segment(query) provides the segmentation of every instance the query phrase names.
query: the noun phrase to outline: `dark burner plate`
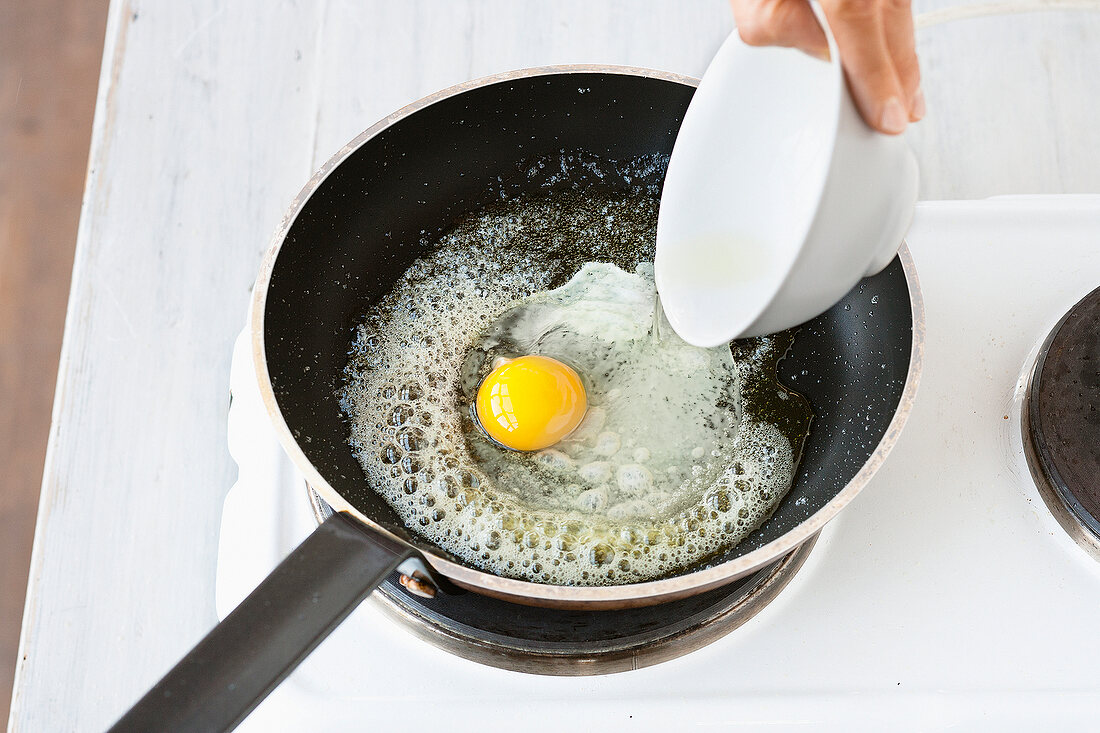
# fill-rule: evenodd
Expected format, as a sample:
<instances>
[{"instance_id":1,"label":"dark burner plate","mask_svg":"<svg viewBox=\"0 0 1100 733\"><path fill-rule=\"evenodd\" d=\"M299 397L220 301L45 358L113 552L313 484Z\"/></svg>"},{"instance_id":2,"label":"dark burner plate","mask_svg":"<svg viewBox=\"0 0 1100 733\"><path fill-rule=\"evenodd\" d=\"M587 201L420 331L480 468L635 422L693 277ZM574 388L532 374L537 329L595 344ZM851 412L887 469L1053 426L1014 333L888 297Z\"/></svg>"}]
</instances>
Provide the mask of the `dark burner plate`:
<instances>
[{"instance_id":1,"label":"dark burner plate","mask_svg":"<svg viewBox=\"0 0 1100 733\"><path fill-rule=\"evenodd\" d=\"M1095 555L1100 547L1100 291L1099 287L1077 303L1055 327L1041 349L1032 373L1023 410L1023 430L1026 455L1030 469L1047 503L1065 528L1068 510L1077 530L1066 530ZM1089 534L1081 537L1081 529Z\"/></svg>"},{"instance_id":2,"label":"dark burner plate","mask_svg":"<svg viewBox=\"0 0 1100 733\"><path fill-rule=\"evenodd\" d=\"M627 671L673 659L717 640L750 619L777 596L803 564L816 541L816 535L788 555L751 576L694 597L650 607L609 611L580 611L527 607L472 593L449 595L441 593L430 599L415 596L400 585L397 572L385 581L370 598L384 613L422 639L449 652L480 663L521 672L550 675L592 675ZM311 503L320 518L332 511L310 490Z\"/></svg>"}]
</instances>

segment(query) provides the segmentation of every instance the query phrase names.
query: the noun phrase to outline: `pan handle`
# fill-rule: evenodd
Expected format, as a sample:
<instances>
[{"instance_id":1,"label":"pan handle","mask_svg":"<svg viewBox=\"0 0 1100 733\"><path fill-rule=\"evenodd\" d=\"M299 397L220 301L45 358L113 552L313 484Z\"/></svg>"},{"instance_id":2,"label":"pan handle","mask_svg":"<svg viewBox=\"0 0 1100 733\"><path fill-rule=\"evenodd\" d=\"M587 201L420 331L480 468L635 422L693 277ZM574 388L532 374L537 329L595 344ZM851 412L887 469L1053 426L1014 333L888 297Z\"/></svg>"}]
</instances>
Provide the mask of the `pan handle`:
<instances>
[{"instance_id":1,"label":"pan handle","mask_svg":"<svg viewBox=\"0 0 1100 733\"><path fill-rule=\"evenodd\" d=\"M206 732L232 730L401 562L416 552L412 548L373 531L346 513L334 513L273 570L271 574L112 727L111 732L161 730Z\"/></svg>"}]
</instances>

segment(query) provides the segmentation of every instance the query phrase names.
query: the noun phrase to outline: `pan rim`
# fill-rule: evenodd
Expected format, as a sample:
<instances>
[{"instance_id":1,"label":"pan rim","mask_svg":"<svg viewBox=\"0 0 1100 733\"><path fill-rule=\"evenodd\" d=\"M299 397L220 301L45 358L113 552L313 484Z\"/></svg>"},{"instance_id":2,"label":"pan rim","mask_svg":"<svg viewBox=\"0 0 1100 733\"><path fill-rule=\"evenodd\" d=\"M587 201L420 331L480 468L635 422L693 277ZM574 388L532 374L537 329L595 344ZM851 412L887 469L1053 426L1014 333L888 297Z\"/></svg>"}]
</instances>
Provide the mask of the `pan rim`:
<instances>
[{"instance_id":1,"label":"pan rim","mask_svg":"<svg viewBox=\"0 0 1100 733\"><path fill-rule=\"evenodd\" d=\"M538 605L612 606L633 605L685 596L723 585L762 567L784 555L811 538L862 490L880 467L896 443L912 409L923 365L925 326L924 303L911 253L903 240L898 253L905 276L912 312L912 342L907 376L897 408L880 442L854 477L829 502L803 522L771 542L733 560L685 574L642 583L602 586L567 586L542 584L500 576L462 565L433 552L417 548L434 569L461 586ZM346 511L376 531L401 543L402 539L355 508L334 489L304 453L284 417L276 399L265 357L264 321L269 285L277 258L287 234L311 197L338 165L374 137L406 117L437 102L482 87L518 79L561 74L613 74L650 78L697 87L699 79L677 73L632 66L573 64L527 68L495 74L457 84L424 97L388 115L352 139L323 164L290 203L261 262L252 293L249 315L252 361L265 410L283 448L311 487L336 511Z\"/></svg>"}]
</instances>

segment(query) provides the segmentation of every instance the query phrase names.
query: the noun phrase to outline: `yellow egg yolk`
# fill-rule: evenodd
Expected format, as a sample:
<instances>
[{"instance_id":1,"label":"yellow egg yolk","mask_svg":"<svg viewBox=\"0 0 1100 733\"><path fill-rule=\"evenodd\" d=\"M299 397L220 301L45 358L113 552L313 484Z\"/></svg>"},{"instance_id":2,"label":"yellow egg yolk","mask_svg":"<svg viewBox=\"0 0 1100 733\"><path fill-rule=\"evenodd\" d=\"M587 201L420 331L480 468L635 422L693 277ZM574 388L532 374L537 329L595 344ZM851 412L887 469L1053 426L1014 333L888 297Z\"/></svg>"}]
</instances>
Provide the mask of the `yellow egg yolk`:
<instances>
[{"instance_id":1,"label":"yellow egg yolk","mask_svg":"<svg viewBox=\"0 0 1100 733\"><path fill-rule=\"evenodd\" d=\"M498 443L517 451L533 451L548 447L560 441L576 428L584 417L587 405L585 390L577 373L566 364L545 356L529 355L506 362L491 371L479 387L475 408L482 428Z\"/></svg>"}]
</instances>

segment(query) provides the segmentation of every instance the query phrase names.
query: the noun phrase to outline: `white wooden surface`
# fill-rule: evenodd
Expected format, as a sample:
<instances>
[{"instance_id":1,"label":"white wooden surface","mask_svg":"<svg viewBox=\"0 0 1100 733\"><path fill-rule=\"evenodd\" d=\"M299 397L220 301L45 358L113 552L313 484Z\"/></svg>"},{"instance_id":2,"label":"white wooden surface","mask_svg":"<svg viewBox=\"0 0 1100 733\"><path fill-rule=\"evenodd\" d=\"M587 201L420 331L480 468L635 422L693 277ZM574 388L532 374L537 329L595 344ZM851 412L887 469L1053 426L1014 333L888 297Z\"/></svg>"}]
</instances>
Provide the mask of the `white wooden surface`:
<instances>
[{"instance_id":1,"label":"white wooden surface","mask_svg":"<svg viewBox=\"0 0 1100 733\"><path fill-rule=\"evenodd\" d=\"M572 62L623 63L698 75L732 24L723 0L685 2L568 0L552 3L494 1L286 2L198 0L185 3L115 1L111 7L74 273L10 725L14 731L103 730L214 623L214 561L222 500L236 473L224 443L229 358L261 253L288 202L320 162L355 134L397 107L452 83L515 67ZM1100 192L1100 87L1100 15L1079 11L971 19L922 29L919 37L930 115L910 136L923 166L923 198L975 198L1002 193ZM918 0L918 11L952 12L948 0Z\"/></svg>"}]
</instances>

